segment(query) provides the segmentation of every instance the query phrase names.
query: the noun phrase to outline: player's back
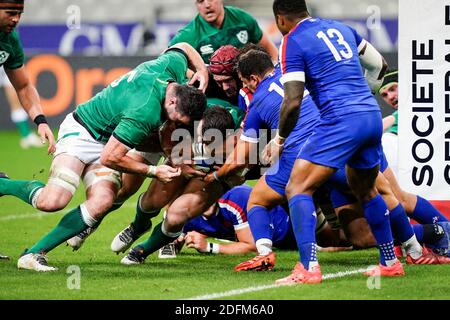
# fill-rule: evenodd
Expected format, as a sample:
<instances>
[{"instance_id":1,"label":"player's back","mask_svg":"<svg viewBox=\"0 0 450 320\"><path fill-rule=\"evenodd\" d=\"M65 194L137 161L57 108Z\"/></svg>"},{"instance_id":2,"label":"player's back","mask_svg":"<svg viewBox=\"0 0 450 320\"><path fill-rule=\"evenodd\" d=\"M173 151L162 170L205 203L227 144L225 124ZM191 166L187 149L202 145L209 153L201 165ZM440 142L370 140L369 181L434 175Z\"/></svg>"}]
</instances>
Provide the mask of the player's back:
<instances>
[{"instance_id":1,"label":"player's back","mask_svg":"<svg viewBox=\"0 0 450 320\"><path fill-rule=\"evenodd\" d=\"M281 73L279 66L277 66L272 73L265 77L258 86L253 96L249 112L257 112L260 119L264 122L268 129L277 129L279 120L279 115L284 94L282 85L280 81ZM302 103L301 115L295 127L285 143L285 148L295 145L300 138L309 136L317 123L319 116L318 110L307 91Z\"/></svg>"},{"instance_id":2,"label":"player's back","mask_svg":"<svg viewBox=\"0 0 450 320\"><path fill-rule=\"evenodd\" d=\"M296 72L304 72L306 86L321 112L321 117L338 116L350 113L369 111L380 111L378 106L370 91L369 87L364 77L359 59L358 47L364 44L364 40L351 27L336 21L317 18L310 18L302 21L284 38L281 48L281 63L283 70L283 75Z\"/></svg>"}]
</instances>

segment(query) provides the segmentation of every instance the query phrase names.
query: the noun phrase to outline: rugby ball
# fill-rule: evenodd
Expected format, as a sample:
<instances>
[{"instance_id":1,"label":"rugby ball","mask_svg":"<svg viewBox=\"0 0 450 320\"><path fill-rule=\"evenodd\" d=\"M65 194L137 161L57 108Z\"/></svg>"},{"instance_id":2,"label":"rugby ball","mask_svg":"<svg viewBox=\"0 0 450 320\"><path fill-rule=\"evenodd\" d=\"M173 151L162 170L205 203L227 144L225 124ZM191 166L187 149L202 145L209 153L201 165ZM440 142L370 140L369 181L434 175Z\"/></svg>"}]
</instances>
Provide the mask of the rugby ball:
<instances>
[{"instance_id":1,"label":"rugby ball","mask_svg":"<svg viewBox=\"0 0 450 320\"><path fill-rule=\"evenodd\" d=\"M211 158L203 157L197 157L193 158L194 163L191 166L195 169L202 172L207 173L214 171L214 168L213 161Z\"/></svg>"}]
</instances>

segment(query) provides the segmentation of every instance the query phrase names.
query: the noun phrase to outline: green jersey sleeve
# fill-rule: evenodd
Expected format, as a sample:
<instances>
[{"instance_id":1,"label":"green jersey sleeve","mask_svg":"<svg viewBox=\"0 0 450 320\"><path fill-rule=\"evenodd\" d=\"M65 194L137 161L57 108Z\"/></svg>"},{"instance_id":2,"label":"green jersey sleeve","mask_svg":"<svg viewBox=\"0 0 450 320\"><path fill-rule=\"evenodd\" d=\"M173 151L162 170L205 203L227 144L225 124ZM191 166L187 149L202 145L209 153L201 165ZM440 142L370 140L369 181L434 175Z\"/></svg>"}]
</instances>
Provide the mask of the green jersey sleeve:
<instances>
[{"instance_id":1,"label":"green jersey sleeve","mask_svg":"<svg viewBox=\"0 0 450 320\"><path fill-rule=\"evenodd\" d=\"M182 53L181 49L176 49L170 50L169 50L162 54L160 58L164 59L168 59L167 67L166 72L174 78L172 79L178 83L183 84L186 80L186 73L188 69L188 61L186 55Z\"/></svg>"},{"instance_id":2,"label":"green jersey sleeve","mask_svg":"<svg viewBox=\"0 0 450 320\"><path fill-rule=\"evenodd\" d=\"M130 109L126 114L124 114L116 128L114 129L113 136L122 143L130 148L134 148L150 135L152 131L159 127L161 123L160 114L161 116L161 109L159 100L150 98L150 100L139 108ZM150 105L152 106L150 111Z\"/></svg>"},{"instance_id":3,"label":"green jersey sleeve","mask_svg":"<svg viewBox=\"0 0 450 320\"><path fill-rule=\"evenodd\" d=\"M24 64L25 58L21 42L18 35L16 31L13 31L8 37L7 44L9 56L7 60L4 63L4 67L8 69L15 69L19 68Z\"/></svg>"},{"instance_id":4,"label":"green jersey sleeve","mask_svg":"<svg viewBox=\"0 0 450 320\"><path fill-rule=\"evenodd\" d=\"M186 42L188 43L196 49L198 40L197 42L196 36L197 34L194 27L194 20L178 31L174 37L170 40L169 45L170 46L182 42Z\"/></svg>"}]
</instances>

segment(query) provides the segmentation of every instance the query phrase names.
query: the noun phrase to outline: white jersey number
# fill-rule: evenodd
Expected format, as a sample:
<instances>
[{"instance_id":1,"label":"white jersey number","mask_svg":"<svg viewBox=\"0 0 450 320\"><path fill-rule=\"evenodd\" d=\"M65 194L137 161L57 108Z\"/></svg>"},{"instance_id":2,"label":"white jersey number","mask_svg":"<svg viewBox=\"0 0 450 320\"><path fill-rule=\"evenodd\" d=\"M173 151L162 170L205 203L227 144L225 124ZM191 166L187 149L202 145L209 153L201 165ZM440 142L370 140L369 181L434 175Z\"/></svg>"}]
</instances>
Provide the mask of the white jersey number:
<instances>
[{"instance_id":1,"label":"white jersey number","mask_svg":"<svg viewBox=\"0 0 450 320\"><path fill-rule=\"evenodd\" d=\"M336 29L332 28L327 30L327 35L323 31L317 32L317 37L322 40L323 40L330 50L334 57L337 62L341 61L343 59L349 59L353 57L353 53L348 43L344 39L343 35ZM342 46L344 46L344 49L338 51L330 40L337 37L337 43Z\"/></svg>"},{"instance_id":2,"label":"white jersey number","mask_svg":"<svg viewBox=\"0 0 450 320\"><path fill-rule=\"evenodd\" d=\"M115 80L110 84L112 88L113 87L116 87L122 80L127 79L127 82L130 83L135 77L137 73L137 70L132 70L119 78Z\"/></svg>"}]
</instances>

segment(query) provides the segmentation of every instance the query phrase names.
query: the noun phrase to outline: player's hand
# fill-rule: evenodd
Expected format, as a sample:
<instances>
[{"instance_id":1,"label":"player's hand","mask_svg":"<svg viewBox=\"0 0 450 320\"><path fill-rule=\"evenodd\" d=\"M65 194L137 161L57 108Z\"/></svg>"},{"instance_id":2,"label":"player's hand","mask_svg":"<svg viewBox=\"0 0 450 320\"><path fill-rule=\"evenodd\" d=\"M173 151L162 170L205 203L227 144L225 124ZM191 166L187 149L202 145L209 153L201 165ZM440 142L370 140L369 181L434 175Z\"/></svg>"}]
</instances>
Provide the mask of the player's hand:
<instances>
[{"instance_id":1,"label":"player's hand","mask_svg":"<svg viewBox=\"0 0 450 320\"><path fill-rule=\"evenodd\" d=\"M188 232L185 238L185 245L189 248L193 248L200 252L204 253L208 252L207 243L207 236L204 235L195 231L191 231L189 232Z\"/></svg>"},{"instance_id":2,"label":"player's hand","mask_svg":"<svg viewBox=\"0 0 450 320\"><path fill-rule=\"evenodd\" d=\"M195 178L201 178L206 176L206 173L203 172L195 169L191 166L190 165L182 164L181 166L180 164L181 173L186 179Z\"/></svg>"},{"instance_id":3,"label":"player's hand","mask_svg":"<svg viewBox=\"0 0 450 320\"><path fill-rule=\"evenodd\" d=\"M48 149L48 154L53 154L56 150L55 143L55 139L53 133L47 123L40 123L38 127L38 133L41 139L42 144L45 144L47 140L49 142Z\"/></svg>"},{"instance_id":4,"label":"player's hand","mask_svg":"<svg viewBox=\"0 0 450 320\"><path fill-rule=\"evenodd\" d=\"M208 84L209 78L209 74L206 68L205 70L201 70L196 72L192 77L189 82L189 85L193 85L197 80L199 83L198 89L204 92L206 91Z\"/></svg>"},{"instance_id":5,"label":"player's hand","mask_svg":"<svg viewBox=\"0 0 450 320\"><path fill-rule=\"evenodd\" d=\"M261 157L263 164L268 164L272 165L276 163L279 159L280 156L283 149L283 146L274 140L278 138L273 138L275 139L270 140L268 144L265 147L261 155Z\"/></svg>"},{"instance_id":6,"label":"player's hand","mask_svg":"<svg viewBox=\"0 0 450 320\"><path fill-rule=\"evenodd\" d=\"M216 181L216 180L213 175L213 173L211 173L207 175L202 179L208 184L211 183L215 181Z\"/></svg>"},{"instance_id":7,"label":"player's hand","mask_svg":"<svg viewBox=\"0 0 450 320\"><path fill-rule=\"evenodd\" d=\"M156 175L157 179L164 183L166 183L170 182L175 178L180 176L181 174L181 169L179 168L174 168L170 166L164 165L160 165L156 167Z\"/></svg>"}]
</instances>

